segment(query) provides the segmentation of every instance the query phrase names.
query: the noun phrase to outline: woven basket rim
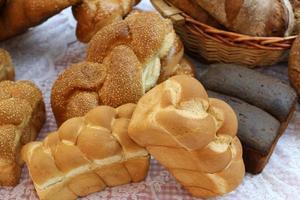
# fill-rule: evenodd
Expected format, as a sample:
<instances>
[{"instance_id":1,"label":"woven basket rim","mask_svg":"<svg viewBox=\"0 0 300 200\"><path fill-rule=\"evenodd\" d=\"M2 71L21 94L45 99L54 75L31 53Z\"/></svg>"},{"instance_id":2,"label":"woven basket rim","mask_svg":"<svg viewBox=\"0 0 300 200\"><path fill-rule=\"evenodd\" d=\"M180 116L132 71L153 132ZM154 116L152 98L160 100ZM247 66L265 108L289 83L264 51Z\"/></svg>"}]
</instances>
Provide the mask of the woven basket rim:
<instances>
[{"instance_id":1,"label":"woven basket rim","mask_svg":"<svg viewBox=\"0 0 300 200\"><path fill-rule=\"evenodd\" d=\"M243 47L260 49L269 50L283 50L290 49L293 42L296 38L296 35L284 37L264 37L252 36L219 29L203 23L196 20L184 12L174 6L166 0L151 0L154 7L165 17L170 18L179 14L184 20L185 25L189 25L188 28L190 32L196 35L199 34L205 34L206 36L219 42L225 43L231 46L243 46ZM169 7L170 10L164 12L163 10ZM163 9L160 5L165 5Z\"/></svg>"}]
</instances>

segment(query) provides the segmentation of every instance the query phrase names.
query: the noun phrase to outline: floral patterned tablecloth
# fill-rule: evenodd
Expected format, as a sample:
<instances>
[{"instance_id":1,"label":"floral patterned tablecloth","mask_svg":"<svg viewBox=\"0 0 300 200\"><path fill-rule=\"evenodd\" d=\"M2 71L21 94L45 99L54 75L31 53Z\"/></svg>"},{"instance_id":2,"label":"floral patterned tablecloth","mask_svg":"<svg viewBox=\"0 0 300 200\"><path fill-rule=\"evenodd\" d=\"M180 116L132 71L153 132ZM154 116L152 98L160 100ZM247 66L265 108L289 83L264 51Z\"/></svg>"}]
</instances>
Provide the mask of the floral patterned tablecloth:
<instances>
[{"instance_id":1,"label":"floral patterned tablecloth","mask_svg":"<svg viewBox=\"0 0 300 200\"><path fill-rule=\"evenodd\" d=\"M76 24L69 8L49 20L42 25L30 30L24 34L5 42L0 43L0 47L7 49L11 53L16 69L16 80L31 80L35 82L43 92L44 97L47 107L47 121L38 139L46 137L47 133L56 129L55 121L50 106L50 93L52 85L59 73L72 63L78 62L84 60L86 46L77 41L74 32ZM300 199L300 113L298 108L287 130L280 140L269 163L263 172L259 175L255 176L247 174L243 182L237 190L225 196L216 198L217 199L232 200L293 200ZM117 200L185 200L197 199L191 197L174 179L162 166L152 159L150 171L146 180L140 183L126 185L107 189L103 191L84 198L89 200L100 199L106 200L110 199ZM20 184L13 188L0 188L0 199L12 200L27 199L33 200L38 199L26 168L24 167ZM277 66L259 70L266 73L277 76L287 82L286 70L287 72L286 64L282 64ZM153 10L148 0L144 0L139 6L139 8Z\"/></svg>"}]
</instances>

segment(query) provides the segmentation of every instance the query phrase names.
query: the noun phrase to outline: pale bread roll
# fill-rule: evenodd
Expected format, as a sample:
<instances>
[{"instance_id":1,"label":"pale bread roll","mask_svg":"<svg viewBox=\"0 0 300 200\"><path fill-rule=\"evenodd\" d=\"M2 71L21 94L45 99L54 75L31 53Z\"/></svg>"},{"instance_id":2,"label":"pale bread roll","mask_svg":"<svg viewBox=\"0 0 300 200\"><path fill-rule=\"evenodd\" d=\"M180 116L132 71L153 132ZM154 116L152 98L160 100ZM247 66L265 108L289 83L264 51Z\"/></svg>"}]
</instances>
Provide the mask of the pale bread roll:
<instances>
[{"instance_id":1,"label":"pale bread roll","mask_svg":"<svg viewBox=\"0 0 300 200\"><path fill-rule=\"evenodd\" d=\"M239 140L236 136L237 130L237 119L235 114L231 107L223 101L213 98L209 98L203 86L195 79L184 75L172 77L163 83L157 86L140 99L135 110L129 126L129 135L134 141L148 150L150 154L171 172L175 177L193 196L200 197L210 197L225 194L232 191L240 184L243 179L245 171L244 164L242 158L242 148Z\"/></svg>"}]
</instances>

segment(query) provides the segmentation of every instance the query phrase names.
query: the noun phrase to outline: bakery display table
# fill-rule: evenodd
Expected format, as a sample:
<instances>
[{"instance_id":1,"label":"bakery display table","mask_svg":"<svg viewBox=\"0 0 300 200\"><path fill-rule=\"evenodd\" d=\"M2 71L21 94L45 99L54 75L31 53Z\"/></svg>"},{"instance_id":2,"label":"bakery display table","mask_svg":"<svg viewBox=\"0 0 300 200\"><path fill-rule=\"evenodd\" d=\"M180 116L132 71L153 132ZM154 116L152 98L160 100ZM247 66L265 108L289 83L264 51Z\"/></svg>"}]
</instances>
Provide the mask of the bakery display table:
<instances>
[{"instance_id":1,"label":"bakery display table","mask_svg":"<svg viewBox=\"0 0 300 200\"><path fill-rule=\"evenodd\" d=\"M56 124L51 110L50 101L51 88L58 74L71 64L82 61L85 56L86 45L78 42L75 36L75 22L69 8L36 28L30 30L24 34L7 41L0 43L0 47L8 50L11 54L16 70L16 80L31 80L35 82L43 92L47 110L47 122L39 136L39 140L43 138L50 132L56 130ZM225 196L214 199L241 199L245 200L249 199L264 200L291 200L300 199L300 117L299 106L297 106L297 110L288 128L279 141L277 146L268 164L262 173L258 175L246 175L242 184L233 192ZM152 159L149 173L147 179L143 182L110 188L82 199L124 200L126 199L133 200L186 200L197 199L190 196L161 165ZM6 199L15 200L28 199L33 200L38 199L31 181L26 167L24 167L20 184L13 188L0 188L0 199ZM287 64L283 63L266 69L257 69L260 71L278 77L287 83ZM153 9L149 2L144 0L138 7L149 11ZM200 71L205 67L199 63L197 66Z\"/></svg>"}]
</instances>

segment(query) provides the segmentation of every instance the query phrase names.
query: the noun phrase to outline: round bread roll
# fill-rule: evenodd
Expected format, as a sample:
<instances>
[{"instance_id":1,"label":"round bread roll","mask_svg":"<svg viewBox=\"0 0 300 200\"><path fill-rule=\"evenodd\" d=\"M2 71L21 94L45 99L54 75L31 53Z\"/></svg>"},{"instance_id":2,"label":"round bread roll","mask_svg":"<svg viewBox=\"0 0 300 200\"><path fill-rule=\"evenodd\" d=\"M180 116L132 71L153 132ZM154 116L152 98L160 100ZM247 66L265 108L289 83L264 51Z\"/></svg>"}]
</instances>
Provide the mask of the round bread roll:
<instances>
[{"instance_id":1,"label":"round bread roll","mask_svg":"<svg viewBox=\"0 0 300 200\"><path fill-rule=\"evenodd\" d=\"M181 75L172 77L166 81L152 89L140 99L135 110L129 125L129 136L138 144L146 148L149 152L156 159L172 173L175 177L193 196L206 198L225 194L232 191L240 184L243 179L245 171L242 155L242 148L239 140L236 136L238 124L236 115L230 106L220 99L209 98L203 86L195 79L185 75Z\"/></svg>"},{"instance_id":2,"label":"round bread roll","mask_svg":"<svg viewBox=\"0 0 300 200\"><path fill-rule=\"evenodd\" d=\"M188 68L187 62L182 60L183 52L183 46L177 37L173 29L171 21L161 18L158 14L150 12L135 12L122 21L105 27L94 36L89 45L86 61L72 66L63 72L59 77L53 86L51 100L52 108L58 124L60 124L70 118L84 115L89 110L99 105L107 105L115 107L128 103L136 103L142 95L155 85L160 80L162 81L175 74L184 71L188 74L192 74L193 70Z\"/></svg>"},{"instance_id":3,"label":"round bread roll","mask_svg":"<svg viewBox=\"0 0 300 200\"><path fill-rule=\"evenodd\" d=\"M14 80L15 73L14 70L13 64L11 58L9 54L6 50L0 48L0 81L7 80Z\"/></svg>"},{"instance_id":4,"label":"round bread roll","mask_svg":"<svg viewBox=\"0 0 300 200\"><path fill-rule=\"evenodd\" d=\"M140 2L140 0L82 0L84 1L80 4L73 6L73 14L75 18L78 22L76 32L77 38L82 42L89 42L94 35L105 26L114 23L123 19L132 9L132 7Z\"/></svg>"}]
</instances>

